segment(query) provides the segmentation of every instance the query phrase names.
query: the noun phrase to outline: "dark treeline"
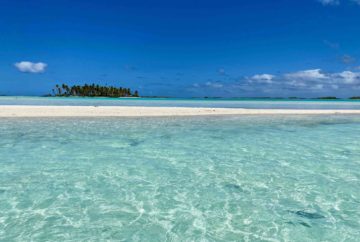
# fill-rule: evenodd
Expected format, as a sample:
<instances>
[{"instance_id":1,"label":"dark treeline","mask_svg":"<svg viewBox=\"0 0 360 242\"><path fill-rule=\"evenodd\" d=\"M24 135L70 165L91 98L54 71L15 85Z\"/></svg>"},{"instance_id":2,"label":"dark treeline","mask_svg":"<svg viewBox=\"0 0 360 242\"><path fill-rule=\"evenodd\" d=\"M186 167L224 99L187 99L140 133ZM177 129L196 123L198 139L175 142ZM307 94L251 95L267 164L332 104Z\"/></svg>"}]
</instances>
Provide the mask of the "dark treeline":
<instances>
[{"instance_id":1,"label":"dark treeline","mask_svg":"<svg viewBox=\"0 0 360 242\"><path fill-rule=\"evenodd\" d=\"M69 96L92 97L139 97L138 91L133 92L128 88L109 86L102 86L93 84L89 85L87 84L81 85L83 86L77 85L69 86L65 84L61 84L63 85L56 85L56 86L52 91L52 96Z\"/></svg>"},{"instance_id":2,"label":"dark treeline","mask_svg":"<svg viewBox=\"0 0 360 242\"><path fill-rule=\"evenodd\" d=\"M316 99L324 99L329 100L340 99L342 98L338 98L334 96L328 96L324 97L320 97ZM360 99L360 96L354 96L347 99L353 100L357 100Z\"/></svg>"},{"instance_id":3,"label":"dark treeline","mask_svg":"<svg viewBox=\"0 0 360 242\"><path fill-rule=\"evenodd\" d=\"M319 99L332 100L340 99L334 96L326 96L324 97L320 97L316 99Z\"/></svg>"}]
</instances>

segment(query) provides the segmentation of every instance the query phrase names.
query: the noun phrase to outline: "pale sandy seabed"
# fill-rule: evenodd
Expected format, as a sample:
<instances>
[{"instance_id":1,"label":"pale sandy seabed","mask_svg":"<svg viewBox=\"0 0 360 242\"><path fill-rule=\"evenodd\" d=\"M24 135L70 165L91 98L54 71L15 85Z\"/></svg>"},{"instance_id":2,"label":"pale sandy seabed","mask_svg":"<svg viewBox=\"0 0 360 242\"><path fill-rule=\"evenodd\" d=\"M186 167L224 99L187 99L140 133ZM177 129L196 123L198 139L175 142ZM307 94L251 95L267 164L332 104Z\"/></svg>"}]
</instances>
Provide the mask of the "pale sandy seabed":
<instances>
[{"instance_id":1,"label":"pale sandy seabed","mask_svg":"<svg viewBox=\"0 0 360 242\"><path fill-rule=\"evenodd\" d=\"M250 109L145 107L61 106L20 106L0 105L0 206L0 241L292 241L296 242L311 241L359 241L360 221L360 192L360 118L359 111L333 110L270 110ZM120 116L138 116L125 118Z\"/></svg>"},{"instance_id":2,"label":"pale sandy seabed","mask_svg":"<svg viewBox=\"0 0 360 242\"><path fill-rule=\"evenodd\" d=\"M164 116L188 116L211 115L261 115L265 114L269 115L278 114L284 115L289 114L302 114L309 115L313 114L317 115L321 114L325 114L329 115L334 114L360 114L360 110L313 110L291 109L263 109L219 108L199 108L177 107L149 107L101 106L28 106L4 105L0 107L0 117L119 117Z\"/></svg>"}]
</instances>

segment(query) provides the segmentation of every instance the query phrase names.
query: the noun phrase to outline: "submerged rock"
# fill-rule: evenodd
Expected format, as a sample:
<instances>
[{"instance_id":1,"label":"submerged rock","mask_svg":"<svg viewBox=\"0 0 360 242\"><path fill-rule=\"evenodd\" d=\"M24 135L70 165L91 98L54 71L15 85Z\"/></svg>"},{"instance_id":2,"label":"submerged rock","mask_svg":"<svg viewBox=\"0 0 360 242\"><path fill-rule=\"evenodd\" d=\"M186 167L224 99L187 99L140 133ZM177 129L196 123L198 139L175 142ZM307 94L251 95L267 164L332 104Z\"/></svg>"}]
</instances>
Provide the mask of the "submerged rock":
<instances>
[{"instance_id":1,"label":"submerged rock","mask_svg":"<svg viewBox=\"0 0 360 242\"><path fill-rule=\"evenodd\" d=\"M295 211L290 211L290 212L295 214L301 217L309 219L322 219L326 217L318 213L314 213L302 211L298 211L294 212Z\"/></svg>"},{"instance_id":2,"label":"submerged rock","mask_svg":"<svg viewBox=\"0 0 360 242\"><path fill-rule=\"evenodd\" d=\"M306 227L310 228L311 226L310 225L306 223L301 221L296 223L295 223L291 221L288 221L284 223L294 226L295 226L299 224L305 227Z\"/></svg>"},{"instance_id":3,"label":"submerged rock","mask_svg":"<svg viewBox=\"0 0 360 242\"><path fill-rule=\"evenodd\" d=\"M133 147L136 146L141 145L139 144L143 143L143 141L137 140L131 140L129 144L129 145Z\"/></svg>"},{"instance_id":4,"label":"submerged rock","mask_svg":"<svg viewBox=\"0 0 360 242\"><path fill-rule=\"evenodd\" d=\"M245 191L241 188L242 187L236 184L226 184L225 186L227 189L234 190L242 192Z\"/></svg>"},{"instance_id":5,"label":"submerged rock","mask_svg":"<svg viewBox=\"0 0 360 242\"><path fill-rule=\"evenodd\" d=\"M241 187L239 185L235 184L226 184L225 186L228 188L241 189Z\"/></svg>"},{"instance_id":6,"label":"submerged rock","mask_svg":"<svg viewBox=\"0 0 360 242\"><path fill-rule=\"evenodd\" d=\"M308 224L304 222L299 222L299 224L304 225L302 226L310 228L311 226Z\"/></svg>"}]
</instances>

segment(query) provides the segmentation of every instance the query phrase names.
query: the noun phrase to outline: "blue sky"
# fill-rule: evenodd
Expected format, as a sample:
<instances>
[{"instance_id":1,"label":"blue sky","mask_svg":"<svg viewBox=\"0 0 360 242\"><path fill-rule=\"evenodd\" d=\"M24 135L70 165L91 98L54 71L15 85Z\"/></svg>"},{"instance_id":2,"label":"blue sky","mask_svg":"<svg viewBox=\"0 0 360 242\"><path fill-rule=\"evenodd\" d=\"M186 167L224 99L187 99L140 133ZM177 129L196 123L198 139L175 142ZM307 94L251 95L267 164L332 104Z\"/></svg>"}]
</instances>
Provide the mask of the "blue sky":
<instances>
[{"instance_id":1,"label":"blue sky","mask_svg":"<svg viewBox=\"0 0 360 242\"><path fill-rule=\"evenodd\" d=\"M185 97L203 96L248 97L268 96L277 97L299 96L308 97L335 95L341 97L360 95L360 0L279 0L275 1L265 0L232 1L192 0L171 1L159 0L150 1L130 0L71 0L0 0L0 94L15 95L39 95L48 93L56 83L78 84L95 83L130 87L138 90L143 95L159 95Z\"/></svg>"}]
</instances>

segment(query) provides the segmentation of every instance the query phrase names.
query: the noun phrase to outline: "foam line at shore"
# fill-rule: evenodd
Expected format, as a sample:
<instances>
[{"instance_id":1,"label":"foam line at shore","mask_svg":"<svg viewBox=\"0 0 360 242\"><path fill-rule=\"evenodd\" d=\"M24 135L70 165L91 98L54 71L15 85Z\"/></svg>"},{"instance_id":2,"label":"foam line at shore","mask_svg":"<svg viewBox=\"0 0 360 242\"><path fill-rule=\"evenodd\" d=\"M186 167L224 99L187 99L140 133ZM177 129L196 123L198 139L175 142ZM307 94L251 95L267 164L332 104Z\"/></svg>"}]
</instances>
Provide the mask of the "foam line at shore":
<instances>
[{"instance_id":1,"label":"foam line at shore","mask_svg":"<svg viewBox=\"0 0 360 242\"><path fill-rule=\"evenodd\" d=\"M179 116L189 116L212 115L288 115L302 115L339 114L360 114L360 110L315 110L281 109L244 109L222 108L198 108L176 107L151 107L99 106L98 107L92 106L26 106L28 105L20 106L5 105L0 107L0 117L134 117Z\"/></svg>"}]
</instances>

